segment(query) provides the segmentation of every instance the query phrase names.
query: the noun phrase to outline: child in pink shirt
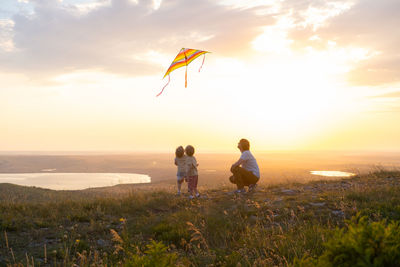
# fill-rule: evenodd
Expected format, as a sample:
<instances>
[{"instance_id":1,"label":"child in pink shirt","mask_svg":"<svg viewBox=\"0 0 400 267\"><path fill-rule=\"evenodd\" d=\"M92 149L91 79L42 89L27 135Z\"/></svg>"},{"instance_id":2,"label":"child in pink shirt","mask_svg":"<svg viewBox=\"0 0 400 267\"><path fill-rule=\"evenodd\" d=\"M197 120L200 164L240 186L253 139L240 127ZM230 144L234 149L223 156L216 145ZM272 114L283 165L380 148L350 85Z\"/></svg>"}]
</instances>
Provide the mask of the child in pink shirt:
<instances>
[{"instance_id":1,"label":"child in pink shirt","mask_svg":"<svg viewBox=\"0 0 400 267\"><path fill-rule=\"evenodd\" d=\"M197 169L198 165L195 157L193 156L195 151L193 146L189 145L185 148L185 152L187 156L186 161L186 174L188 185L188 189L190 194L189 198L192 199L196 196L197 197L201 196L200 195L197 189L198 179L198 173Z\"/></svg>"}]
</instances>

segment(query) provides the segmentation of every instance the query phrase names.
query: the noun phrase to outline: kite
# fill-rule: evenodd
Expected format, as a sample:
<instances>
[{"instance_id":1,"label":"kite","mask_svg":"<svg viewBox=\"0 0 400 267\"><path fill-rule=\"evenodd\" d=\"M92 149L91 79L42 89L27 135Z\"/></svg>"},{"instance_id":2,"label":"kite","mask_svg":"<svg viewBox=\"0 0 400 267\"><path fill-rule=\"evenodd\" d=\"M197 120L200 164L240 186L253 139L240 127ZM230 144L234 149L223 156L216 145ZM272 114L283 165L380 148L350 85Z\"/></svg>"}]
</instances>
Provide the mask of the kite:
<instances>
[{"instance_id":1,"label":"kite","mask_svg":"<svg viewBox=\"0 0 400 267\"><path fill-rule=\"evenodd\" d=\"M170 66L166 72L163 78L164 79L168 74L168 80L167 84L163 87L161 91L157 96L161 95L167 85L169 84L170 80L170 73L178 68L186 66L185 75L185 88L187 88L187 67L193 60L202 55L204 55L203 59L202 64L199 69L199 73L204 63L205 58L205 54L211 52L199 50L186 48L182 48L178 54L172 62Z\"/></svg>"}]
</instances>

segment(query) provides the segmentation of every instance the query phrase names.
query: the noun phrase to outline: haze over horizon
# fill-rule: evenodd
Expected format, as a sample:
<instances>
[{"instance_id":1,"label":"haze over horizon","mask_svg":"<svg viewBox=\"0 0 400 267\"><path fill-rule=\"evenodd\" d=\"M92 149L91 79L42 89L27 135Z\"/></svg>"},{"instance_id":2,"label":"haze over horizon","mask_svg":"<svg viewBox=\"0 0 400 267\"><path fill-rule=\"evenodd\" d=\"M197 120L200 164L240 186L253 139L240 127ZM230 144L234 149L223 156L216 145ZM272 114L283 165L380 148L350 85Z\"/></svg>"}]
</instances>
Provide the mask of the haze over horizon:
<instances>
[{"instance_id":1,"label":"haze over horizon","mask_svg":"<svg viewBox=\"0 0 400 267\"><path fill-rule=\"evenodd\" d=\"M155 154L174 154L174 150L169 149L159 150L152 150L146 149L148 150L30 150L0 150L0 154L5 156L10 155L26 155L39 156L44 155L48 156L55 155L88 155L86 156L95 155L111 155L150 154L148 155ZM394 156L400 155L400 150L304 150L297 149L295 150L260 150L256 148L250 150L257 154L264 154L268 155L281 154L283 155L288 154L296 155L309 154L313 154L348 155L370 156L389 155ZM210 150L199 148L201 149L196 150L196 154L213 154L217 155L220 154L235 155L240 153L239 149L221 150Z\"/></svg>"},{"instance_id":2,"label":"haze over horizon","mask_svg":"<svg viewBox=\"0 0 400 267\"><path fill-rule=\"evenodd\" d=\"M400 151L400 33L397 29L400 24L400 2L396 0L308 1L283 0L253 1L225 0L220 1L198 0L194 1L174 0L3 0L0 9L0 78L2 85L0 92L0 151L172 151L179 145L193 144L198 151L237 152L236 145L240 137L249 139L253 151ZM188 66L188 88L184 88L184 68L171 73L171 82L160 97L154 97L168 80L162 78L171 61L182 47L193 48L210 51L200 74L201 57Z\"/></svg>"}]
</instances>

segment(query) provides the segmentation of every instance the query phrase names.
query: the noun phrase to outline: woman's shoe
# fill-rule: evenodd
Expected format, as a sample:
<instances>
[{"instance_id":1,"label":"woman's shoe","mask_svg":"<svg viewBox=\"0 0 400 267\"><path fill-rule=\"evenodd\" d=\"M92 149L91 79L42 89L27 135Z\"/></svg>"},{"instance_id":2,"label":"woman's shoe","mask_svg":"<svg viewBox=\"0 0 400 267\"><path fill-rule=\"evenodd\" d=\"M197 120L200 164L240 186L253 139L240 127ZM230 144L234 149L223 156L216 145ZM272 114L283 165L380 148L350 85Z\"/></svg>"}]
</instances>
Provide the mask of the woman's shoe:
<instances>
[{"instance_id":1,"label":"woman's shoe","mask_svg":"<svg viewBox=\"0 0 400 267\"><path fill-rule=\"evenodd\" d=\"M257 186L257 184L250 184L249 187L248 192L251 193L249 192L254 192Z\"/></svg>"},{"instance_id":2,"label":"woman's shoe","mask_svg":"<svg viewBox=\"0 0 400 267\"><path fill-rule=\"evenodd\" d=\"M242 189L238 189L233 192L235 193L245 193L246 191L244 188Z\"/></svg>"}]
</instances>

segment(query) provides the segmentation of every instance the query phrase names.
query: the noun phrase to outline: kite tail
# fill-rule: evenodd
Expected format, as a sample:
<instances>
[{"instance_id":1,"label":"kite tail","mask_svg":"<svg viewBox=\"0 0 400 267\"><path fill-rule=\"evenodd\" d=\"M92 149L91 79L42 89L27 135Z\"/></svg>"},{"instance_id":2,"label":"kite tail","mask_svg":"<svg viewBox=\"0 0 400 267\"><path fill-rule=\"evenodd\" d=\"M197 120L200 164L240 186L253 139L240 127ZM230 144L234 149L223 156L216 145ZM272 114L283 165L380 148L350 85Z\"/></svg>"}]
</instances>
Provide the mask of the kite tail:
<instances>
[{"instance_id":1,"label":"kite tail","mask_svg":"<svg viewBox=\"0 0 400 267\"><path fill-rule=\"evenodd\" d=\"M170 80L170 75L168 75L168 80L167 84L163 87L160 93L156 95L156 97L160 96L168 84L169 84Z\"/></svg>"},{"instance_id":2,"label":"kite tail","mask_svg":"<svg viewBox=\"0 0 400 267\"><path fill-rule=\"evenodd\" d=\"M199 69L199 73L201 70L205 60L205 56L206 54L203 55L203 60L201 65Z\"/></svg>"},{"instance_id":3,"label":"kite tail","mask_svg":"<svg viewBox=\"0 0 400 267\"><path fill-rule=\"evenodd\" d=\"M186 64L185 77L185 88L187 88L187 66Z\"/></svg>"}]
</instances>

